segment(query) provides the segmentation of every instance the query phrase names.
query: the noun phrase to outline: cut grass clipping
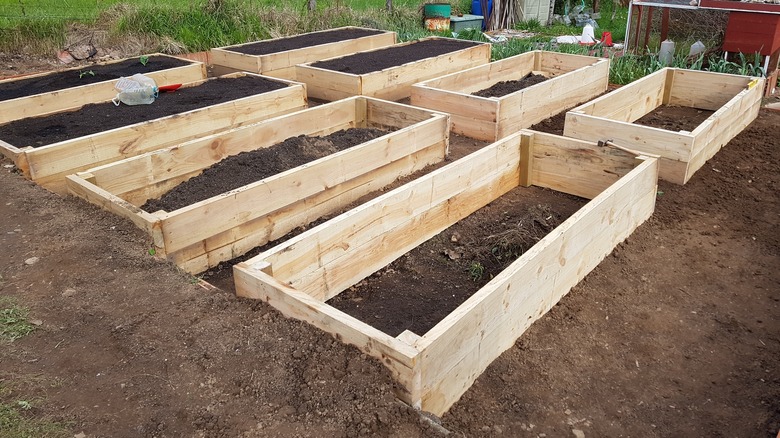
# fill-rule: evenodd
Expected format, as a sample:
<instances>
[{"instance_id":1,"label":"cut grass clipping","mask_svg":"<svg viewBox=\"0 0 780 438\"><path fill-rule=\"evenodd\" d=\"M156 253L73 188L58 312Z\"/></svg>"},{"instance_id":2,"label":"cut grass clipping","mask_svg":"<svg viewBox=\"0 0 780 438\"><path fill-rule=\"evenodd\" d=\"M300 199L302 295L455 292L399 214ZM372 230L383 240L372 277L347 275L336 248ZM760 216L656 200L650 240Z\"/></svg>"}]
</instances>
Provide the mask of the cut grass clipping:
<instances>
[{"instance_id":1,"label":"cut grass clipping","mask_svg":"<svg viewBox=\"0 0 780 438\"><path fill-rule=\"evenodd\" d=\"M28 310L15 304L14 300L8 297L0 297L0 340L12 342L29 334L34 331L35 327L28 319Z\"/></svg>"},{"instance_id":2,"label":"cut grass clipping","mask_svg":"<svg viewBox=\"0 0 780 438\"><path fill-rule=\"evenodd\" d=\"M72 437L73 435L64 424L57 423L45 418L37 417L36 401L20 397L0 379L0 437L27 438L61 438Z\"/></svg>"}]
</instances>

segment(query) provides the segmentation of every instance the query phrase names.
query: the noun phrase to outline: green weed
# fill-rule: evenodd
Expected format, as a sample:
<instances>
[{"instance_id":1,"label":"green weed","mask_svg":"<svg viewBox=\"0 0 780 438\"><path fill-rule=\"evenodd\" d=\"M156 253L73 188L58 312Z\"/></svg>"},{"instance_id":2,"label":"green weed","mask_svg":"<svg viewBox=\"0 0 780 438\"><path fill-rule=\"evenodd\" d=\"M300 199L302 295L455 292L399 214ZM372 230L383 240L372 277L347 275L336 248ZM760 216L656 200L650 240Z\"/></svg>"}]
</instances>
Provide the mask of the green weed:
<instances>
[{"instance_id":1,"label":"green weed","mask_svg":"<svg viewBox=\"0 0 780 438\"><path fill-rule=\"evenodd\" d=\"M29 322L27 309L19 306L10 298L6 297L0 297L0 341L14 341L23 337L31 333L35 330L35 326Z\"/></svg>"},{"instance_id":2,"label":"green weed","mask_svg":"<svg viewBox=\"0 0 780 438\"><path fill-rule=\"evenodd\" d=\"M480 280L483 278L485 271L485 267L479 262L473 262L469 267L468 271L471 278L475 282Z\"/></svg>"}]
</instances>

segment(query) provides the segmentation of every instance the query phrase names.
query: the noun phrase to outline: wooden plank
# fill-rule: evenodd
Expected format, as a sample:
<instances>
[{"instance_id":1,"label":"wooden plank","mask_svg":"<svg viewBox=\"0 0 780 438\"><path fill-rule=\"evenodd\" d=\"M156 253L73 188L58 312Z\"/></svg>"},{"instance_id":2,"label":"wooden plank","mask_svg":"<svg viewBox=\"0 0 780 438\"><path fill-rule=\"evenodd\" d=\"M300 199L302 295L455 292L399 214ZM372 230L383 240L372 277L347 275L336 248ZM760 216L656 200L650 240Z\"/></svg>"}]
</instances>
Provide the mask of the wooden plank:
<instances>
[{"instance_id":1,"label":"wooden plank","mask_svg":"<svg viewBox=\"0 0 780 438\"><path fill-rule=\"evenodd\" d=\"M669 100L669 104L715 111L728 102L736 95L746 88L754 78L750 77L726 74L679 69L674 69L674 81Z\"/></svg>"},{"instance_id":2,"label":"wooden plank","mask_svg":"<svg viewBox=\"0 0 780 438\"><path fill-rule=\"evenodd\" d=\"M516 80L535 70L535 61L539 56L539 51L532 51L510 57L483 65L467 69L421 82L422 86L445 91L453 91L468 95L489 87L496 83L501 81Z\"/></svg>"},{"instance_id":3,"label":"wooden plank","mask_svg":"<svg viewBox=\"0 0 780 438\"><path fill-rule=\"evenodd\" d=\"M328 156L232 191L191 205L170 213L162 219L166 251L174 252L221 232L285 207L297 201L328 189L363 174L379 168L388 162L392 162L435 143L443 143L447 125L446 116L426 121L354 147ZM264 199L263 203L253 202L258 199ZM442 148L442 158L446 152Z\"/></svg>"},{"instance_id":4,"label":"wooden plank","mask_svg":"<svg viewBox=\"0 0 780 438\"><path fill-rule=\"evenodd\" d=\"M533 151L534 145L534 132L525 132L521 134L520 151L520 175L519 186L528 187L532 184L532 174L534 167L534 155Z\"/></svg>"},{"instance_id":5,"label":"wooden plank","mask_svg":"<svg viewBox=\"0 0 780 438\"><path fill-rule=\"evenodd\" d=\"M547 73L551 76L557 76L587 67L605 63L609 66L609 60L605 59L595 58L591 56L569 54L547 51L538 51L538 56L540 59L540 67L535 70L541 70Z\"/></svg>"},{"instance_id":6,"label":"wooden plank","mask_svg":"<svg viewBox=\"0 0 780 438\"><path fill-rule=\"evenodd\" d=\"M415 348L380 331L342 312L288 286L278 281L261 270L253 268L252 262L248 261L234 266L234 275L237 295L241 297L260 299L268 303L288 317L304 321L334 336L339 341L356 346L365 353L380 360L391 371L393 378L399 381L406 390L406 401L412 403L411 396L415 380L419 383L419 373L417 369L417 357L419 353Z\"/></svg>"},{"instance_id":7,"label":"wooden plank","mask_svg":"<svg viewBox=\"0 0 780 438\"><path fill-rule=\"evenodd\" d=\"M307 231L258 256L257 260L268 261L273 267L275 277L303 292L331 297L375 271L418 244L519 184L519 136L514 136L489 146L352 210L324 224ZM338 263L351 257L360 257L361 263Z\"/></svg>"},{"instance_id":8,"label":"wooden plank","mask_svg":"<svg viewBox=\"0 0 780 438\"><path fill-rule=\"evenodd\" d=\"M207 239L203 242L168 256L186 272L200 273L226 260L230 260L246 253L251 249L282 237L292 230L358 201L362 196L382 188L396 180L400 176L413 173L443 160L442 151L447 145L436 145L388 164L374 172L368 173L336 186L329 190L301 200L284 208L252 221L247 222Z\"/></svg>"},{"instance_id":9,"label":"wooden plank","mask_svg":"<svg viewBox=\"0 0 780 438\"><path fill-rule=\"evenodd\" d=\"M157 185L165 181L198 172L230 155L274 145L288 138L299 135L326 135L341 129L354 128L357 101L350 99L268 119L255 124L243 126L173 146L92 169L89 170L95 177L97 185L122 198L124 193L146 188L142 195L136 192L133 200L125 199L140 206L151 198L156 198L165 193L165 187Z\"/></svg>"},{"instance_id":10,"label":"wooden plank","mask_svg":"<svg viewBox=\"0 0 780 438\"><path fill-rule=\"evenodd\" d=\"M599 147L593 143L524 129L522 134L532 136L533 152L533 164L530 182L534 185L590 199L601 193L634 167L633 159L634 155L612 147Z\"/></svg>"},{"instance_id":11,"label":"wooden plank","mask_svg":"<svg viewBox=\"0 0 780 438\"><path fill-rule=\"evenodd\" d=\"M497 135L496 130L496 120L498 116L498 100L470 95L458 92L431 88L426 85L416 84L411 87L411 104L417 106L451 114L452 126L452 132L485 141L495 141Z\"/></svg>"},{"instance_id":12,"label":"wooden plank","mask_svg":"<svg viewBox=\"0 0 780 438\"><path fill-rule=\"evenodd\" d=\"M632 122L647 114L662 104L664 86L668 69L662 69L620 88L580 106L571 111L608 119L626 122Z\"/></svg>"},{"instance_id":13,"label":"wooden plank","mask_svg":"<svg viewBox=\"0 0 780 438\"><path fill-rule=\"evenodd\" d=\"M214 48L210 50L210 57L213 65L226 67L237 70L258 73L262 73L261 61L261 57L241 53L227 50L223 48Z\"/></svg>"},{"instance_id":14,"label":"wooden plank","mask_svg":"<svg viewBox=\"0 0 780 438\"><path fill-rule=\"evenodd\" d=\"M566 115L564 130L564 136L591 141L595 141L611 139L616 143L636 150L661 156L666 158L683 161L689 161L694 139L693 135L675 132L648 126L643 126L611 119L587 115L570 110Z\"/></svg>"},{"instance_id":15,"label":"wooden plank","mask_svg":"<svg viewBox=\"0 0 780 438\"><path fill-rule=\"evenodd\" d=\"M75 87L65 88L55 91L0 101L0 124L29 117L45 115L69 109L75 109L87 104L109 101L115 97L118 92L113 88L117 80L110 80ZM205 64L157 53L148 56L153 57L162 57L179 59L189 62L188 65L146 73L144 74L153 79L159 85L186 83L202 80L207 77ZM28 79L34 77L45 77L53 72L47 72L40 74L5 80L0 83ZM118 60L97 65L113 64L125 60ZM76 67L65 71L74 71L82 69L86 67Z\"/></svg>"},{"instance_id":16,"label":"wooden plank","mask_svg":"<svg viewBox=\"0 0 780 438\"><path fill-rule=\"evenodd\" d=\"M296 65L296 79L306 84L309 97L329 101L333 101L359 95L362 95L362 82L360 76L323 69L305 65Z\"/></svg>"},{"instance_id":17,"label":"wooden plank","mask_svg":"<svg viewBox=\"0 0 780 438\"><path fill-rule=\"evenodd\" d=\"M648 159L589 203L543 239L426 334L416 345L421 349L422 409L441 416L448 409L495 358L512 345L531 323L543 315L604 258L619 242L623 240L652 213L655 199L657 172L657 160Z\"/></svg>"},{"instance_id":18,"label":"wooden plank","mask_svg":"<svg viewBox=\"0 0 780 438\"><path fill-rule=\"evenodd\" d=\"M64 188L64 176L86 169L206 135L225 129L259 121L266 118L302 109L306 106L305 91L301 85L292 85L285 88L191 111L94 134L30 150L26 153L30 166L29 177L50 190L62 192Z\"/></svg>"}]
</instances>

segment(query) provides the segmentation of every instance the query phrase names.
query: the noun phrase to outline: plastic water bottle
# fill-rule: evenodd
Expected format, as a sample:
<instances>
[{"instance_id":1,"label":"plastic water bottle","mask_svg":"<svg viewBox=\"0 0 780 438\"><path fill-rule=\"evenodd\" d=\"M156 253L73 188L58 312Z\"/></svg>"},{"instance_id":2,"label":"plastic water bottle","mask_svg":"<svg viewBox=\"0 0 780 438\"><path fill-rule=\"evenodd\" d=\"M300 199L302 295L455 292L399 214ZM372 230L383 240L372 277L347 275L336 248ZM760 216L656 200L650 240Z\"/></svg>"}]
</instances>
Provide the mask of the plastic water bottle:
<instances>
[{"instance_id":1,"label":"plastic water bottle","mask_svg":"<svg viewBox=\"0 0 780 438\"><path fill-rule=\"evenodd\" d=\"M667 66L671 65L674 57L675 49L675 43L668 39L661 43L659 54L659 62L664 65Z\"/></svg>"},{"instance_id":2,"label":"plastic water bottle","mask_svg":"<svg viewBox=\"0 0 780 438\"><path fill-rule=\"evenodd\" d=\"M112 100L117 107L121 102L127 105L131 105L152 104L158 95L158 88L154 80L142 74L135 74L129 78L125 77L120 78L114 88L119 92L116 97Z\"/></svg>"}]
</instances>

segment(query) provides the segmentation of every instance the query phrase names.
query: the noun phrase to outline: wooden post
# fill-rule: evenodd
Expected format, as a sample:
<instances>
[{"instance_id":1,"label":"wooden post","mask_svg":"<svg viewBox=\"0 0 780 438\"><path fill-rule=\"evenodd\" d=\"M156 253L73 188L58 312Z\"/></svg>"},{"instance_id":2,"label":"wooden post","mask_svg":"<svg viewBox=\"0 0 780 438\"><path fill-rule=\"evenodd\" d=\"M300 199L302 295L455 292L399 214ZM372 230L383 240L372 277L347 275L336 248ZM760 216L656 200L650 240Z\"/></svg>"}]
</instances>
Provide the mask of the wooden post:
<instances>
[{"instance_id":1,"label":"wooden post","mask_svg":"<svg viewBox=\"0 0 780 438\"><path fill-rule=\"evenodd\" d=\"M523 133L520 140L520 185L524 187L529 187L532 183L533 159L533 143L534 135Z\"/></svg>"},{"instance_id":2,"label":"wooden post","mask_svg":"<svg viewBox=\"0 0 780 438\"><path fill-rule=\"evenodd\" d=\"M660 41L662 42L666 40L668 36L670 16L670 8L662 8L662 17L661 28Z\"/></svg>"},{"instance_id":3,"label":"wooden post","mask_svg":"<svg viewBox=\"0 0 780 438\"><path fill-rule=\"evenodd\" d=\"M648 5L647 10L646 19L647 21L644 38L643 47L643 51L647 50L649 42L650 32L652 24L653 7Z\"/></svg>"},{"instance_id":4,"label":"wooden post","mask_svg":"<svg viewBox=\"0 0 780 438\"><path fill-rule=\"evenodd\" d=\"M316 0L308 0L308 9L309 11L313 11L316 10Z\"/></svg>"},{"instance_id":5,"label":"wooden post","mask_svg":"<svg viewBox=\"0 0 780 438\"><path fill-rule=\"evenodd\" d=\"M386 9L388 12L392 12L393 7L392 4L392 0L386 0Z\"/></svg>"}]
</instances>

